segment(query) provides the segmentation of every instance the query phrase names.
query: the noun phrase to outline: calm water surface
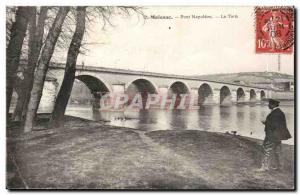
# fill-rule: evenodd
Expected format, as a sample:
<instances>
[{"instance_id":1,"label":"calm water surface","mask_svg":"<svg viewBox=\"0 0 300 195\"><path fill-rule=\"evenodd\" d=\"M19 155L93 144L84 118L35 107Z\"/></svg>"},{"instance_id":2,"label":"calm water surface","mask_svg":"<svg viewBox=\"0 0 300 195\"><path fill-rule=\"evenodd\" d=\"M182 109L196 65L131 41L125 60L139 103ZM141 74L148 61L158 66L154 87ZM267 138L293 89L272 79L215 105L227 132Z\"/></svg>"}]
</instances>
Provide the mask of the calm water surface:
<instances>
[{"instance_id":1,"label":"calm water surface","mask_svg":"<svg viewBox=\"0 0 300 195\"><path fill-rule=\"evenodd\" d=\"M235 105L228 107L222 107L215 105L217 106L211 106L203 107L199 110L160 110L156 109L148 110L118 112L108 111L92 111L92 107L80 106L68 106L66 113L68 115L95 120L95 121L104 120L110 125L133 128L146 131L159 130L197 130L217 132L229 132L236 131L238 135L246 136L260 139L264 139L264 126L260 121L265 119L267 115L270 111L266 105L257 105L253 106L247 105ZM293 137L294 133L294 108L293 104L288 106L281 106L281 108L285 113L287 120L287 125ZM294 138L283 142L289 144L294 144Z\"/></svg>"}]
</instances>

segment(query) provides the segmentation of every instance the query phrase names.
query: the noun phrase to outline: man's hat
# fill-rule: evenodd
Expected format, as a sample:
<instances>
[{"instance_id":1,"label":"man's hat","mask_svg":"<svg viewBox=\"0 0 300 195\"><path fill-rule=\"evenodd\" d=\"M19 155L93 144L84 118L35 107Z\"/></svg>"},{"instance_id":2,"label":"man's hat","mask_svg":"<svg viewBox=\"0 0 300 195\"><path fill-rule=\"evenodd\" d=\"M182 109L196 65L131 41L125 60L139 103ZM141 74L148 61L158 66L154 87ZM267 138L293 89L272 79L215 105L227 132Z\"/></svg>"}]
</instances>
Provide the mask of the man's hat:
<instances>
[{"instance_id":1,"label":"man's hat","mask_svg":"<svg viewBox=\"0 0 300 195\"><path fill-rule=\"evenodd\" d=\"M269 103L277 105L279 105L280 101L275 99L269 98L268 99Z\"/></svg>"}]
</instances>

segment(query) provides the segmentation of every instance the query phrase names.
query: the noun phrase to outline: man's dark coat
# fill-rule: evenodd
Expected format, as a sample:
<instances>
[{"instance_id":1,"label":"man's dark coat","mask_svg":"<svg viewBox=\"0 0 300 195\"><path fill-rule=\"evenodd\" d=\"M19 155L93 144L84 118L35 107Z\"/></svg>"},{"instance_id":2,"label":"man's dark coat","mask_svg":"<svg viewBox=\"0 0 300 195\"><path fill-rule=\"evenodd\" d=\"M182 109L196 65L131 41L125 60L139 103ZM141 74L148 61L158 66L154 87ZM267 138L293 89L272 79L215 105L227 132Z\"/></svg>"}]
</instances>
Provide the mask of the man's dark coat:
<instances>
[{"instance_id":1,"label":"man's dark coat","mask_svg":"<svg viewBox=\"0 0 300 195\"><path fill-rule=\"evenodd\" d=\"M290 134L288 129L287 128L285 115L281 110L280 108L276 108L267 116L265 124L266 139L276 142L283 140L287 140L287 139L291 138L291 134Z\"/></svg>"}]
</instances>

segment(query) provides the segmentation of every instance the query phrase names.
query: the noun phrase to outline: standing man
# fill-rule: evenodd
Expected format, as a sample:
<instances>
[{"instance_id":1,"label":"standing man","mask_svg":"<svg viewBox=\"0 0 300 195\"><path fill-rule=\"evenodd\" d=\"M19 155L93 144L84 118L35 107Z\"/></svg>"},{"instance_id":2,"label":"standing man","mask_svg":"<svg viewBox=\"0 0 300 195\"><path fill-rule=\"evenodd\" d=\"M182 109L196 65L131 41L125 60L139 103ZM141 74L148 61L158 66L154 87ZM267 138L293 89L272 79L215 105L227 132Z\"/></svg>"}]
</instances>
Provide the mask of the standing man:
<instances>
[{"instance_id":1,"label":"standing man","mask_svg":"<svg viewBox=\"0 0 300 195\"><path fill-rule=\"evenodd\" d=\"M280 164L279 157L281 150L281 140L286 140L290 138L291 138L291 136L287 128L285 115L279 107L279 101L274 99L269 99L269 103L268 106L271 110L271 112L267 117L265 121L261 121L265 126L265 131L266 135L263 144L264 155L261 168L257 170L260 171L266 171L270 169L276 170L280 169ZM274 156L274 167L270 167L271 157Z\"/></svg>"}]
</instances>

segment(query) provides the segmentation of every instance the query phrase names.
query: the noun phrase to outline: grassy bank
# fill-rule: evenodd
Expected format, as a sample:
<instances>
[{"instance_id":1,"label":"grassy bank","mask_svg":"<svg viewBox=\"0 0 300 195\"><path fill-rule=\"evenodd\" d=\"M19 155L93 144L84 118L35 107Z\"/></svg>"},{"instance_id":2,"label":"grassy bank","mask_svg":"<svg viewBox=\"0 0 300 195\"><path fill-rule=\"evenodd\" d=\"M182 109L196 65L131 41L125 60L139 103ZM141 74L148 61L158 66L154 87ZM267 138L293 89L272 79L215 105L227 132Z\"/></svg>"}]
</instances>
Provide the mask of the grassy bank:
<instances>
[{"instance_id":1,"label":"grassy bank","mask_svg":"<svg viewBox=\"0 0 300 195\"><path fill-rule=\"evenodd\" d=\"M152 131L146 132L132 129L108 126L100 122L94 122L72 117L66 117L65 127L57 129L46 129L47 118L40 119L34 131L26 134L19 133L19 124L10 124L8 130L7 147L8 151L7 160L7 185L8 189L29 188L37 188L84 189L88 188L105 189L292 189L294 184L294 171L293 146L284 145L282 149L282 170L259 173L255 171L259 167L262 153L259 141L238 136L194 130L177 131L173 130Z\"/></svg>"}]
</instances>

